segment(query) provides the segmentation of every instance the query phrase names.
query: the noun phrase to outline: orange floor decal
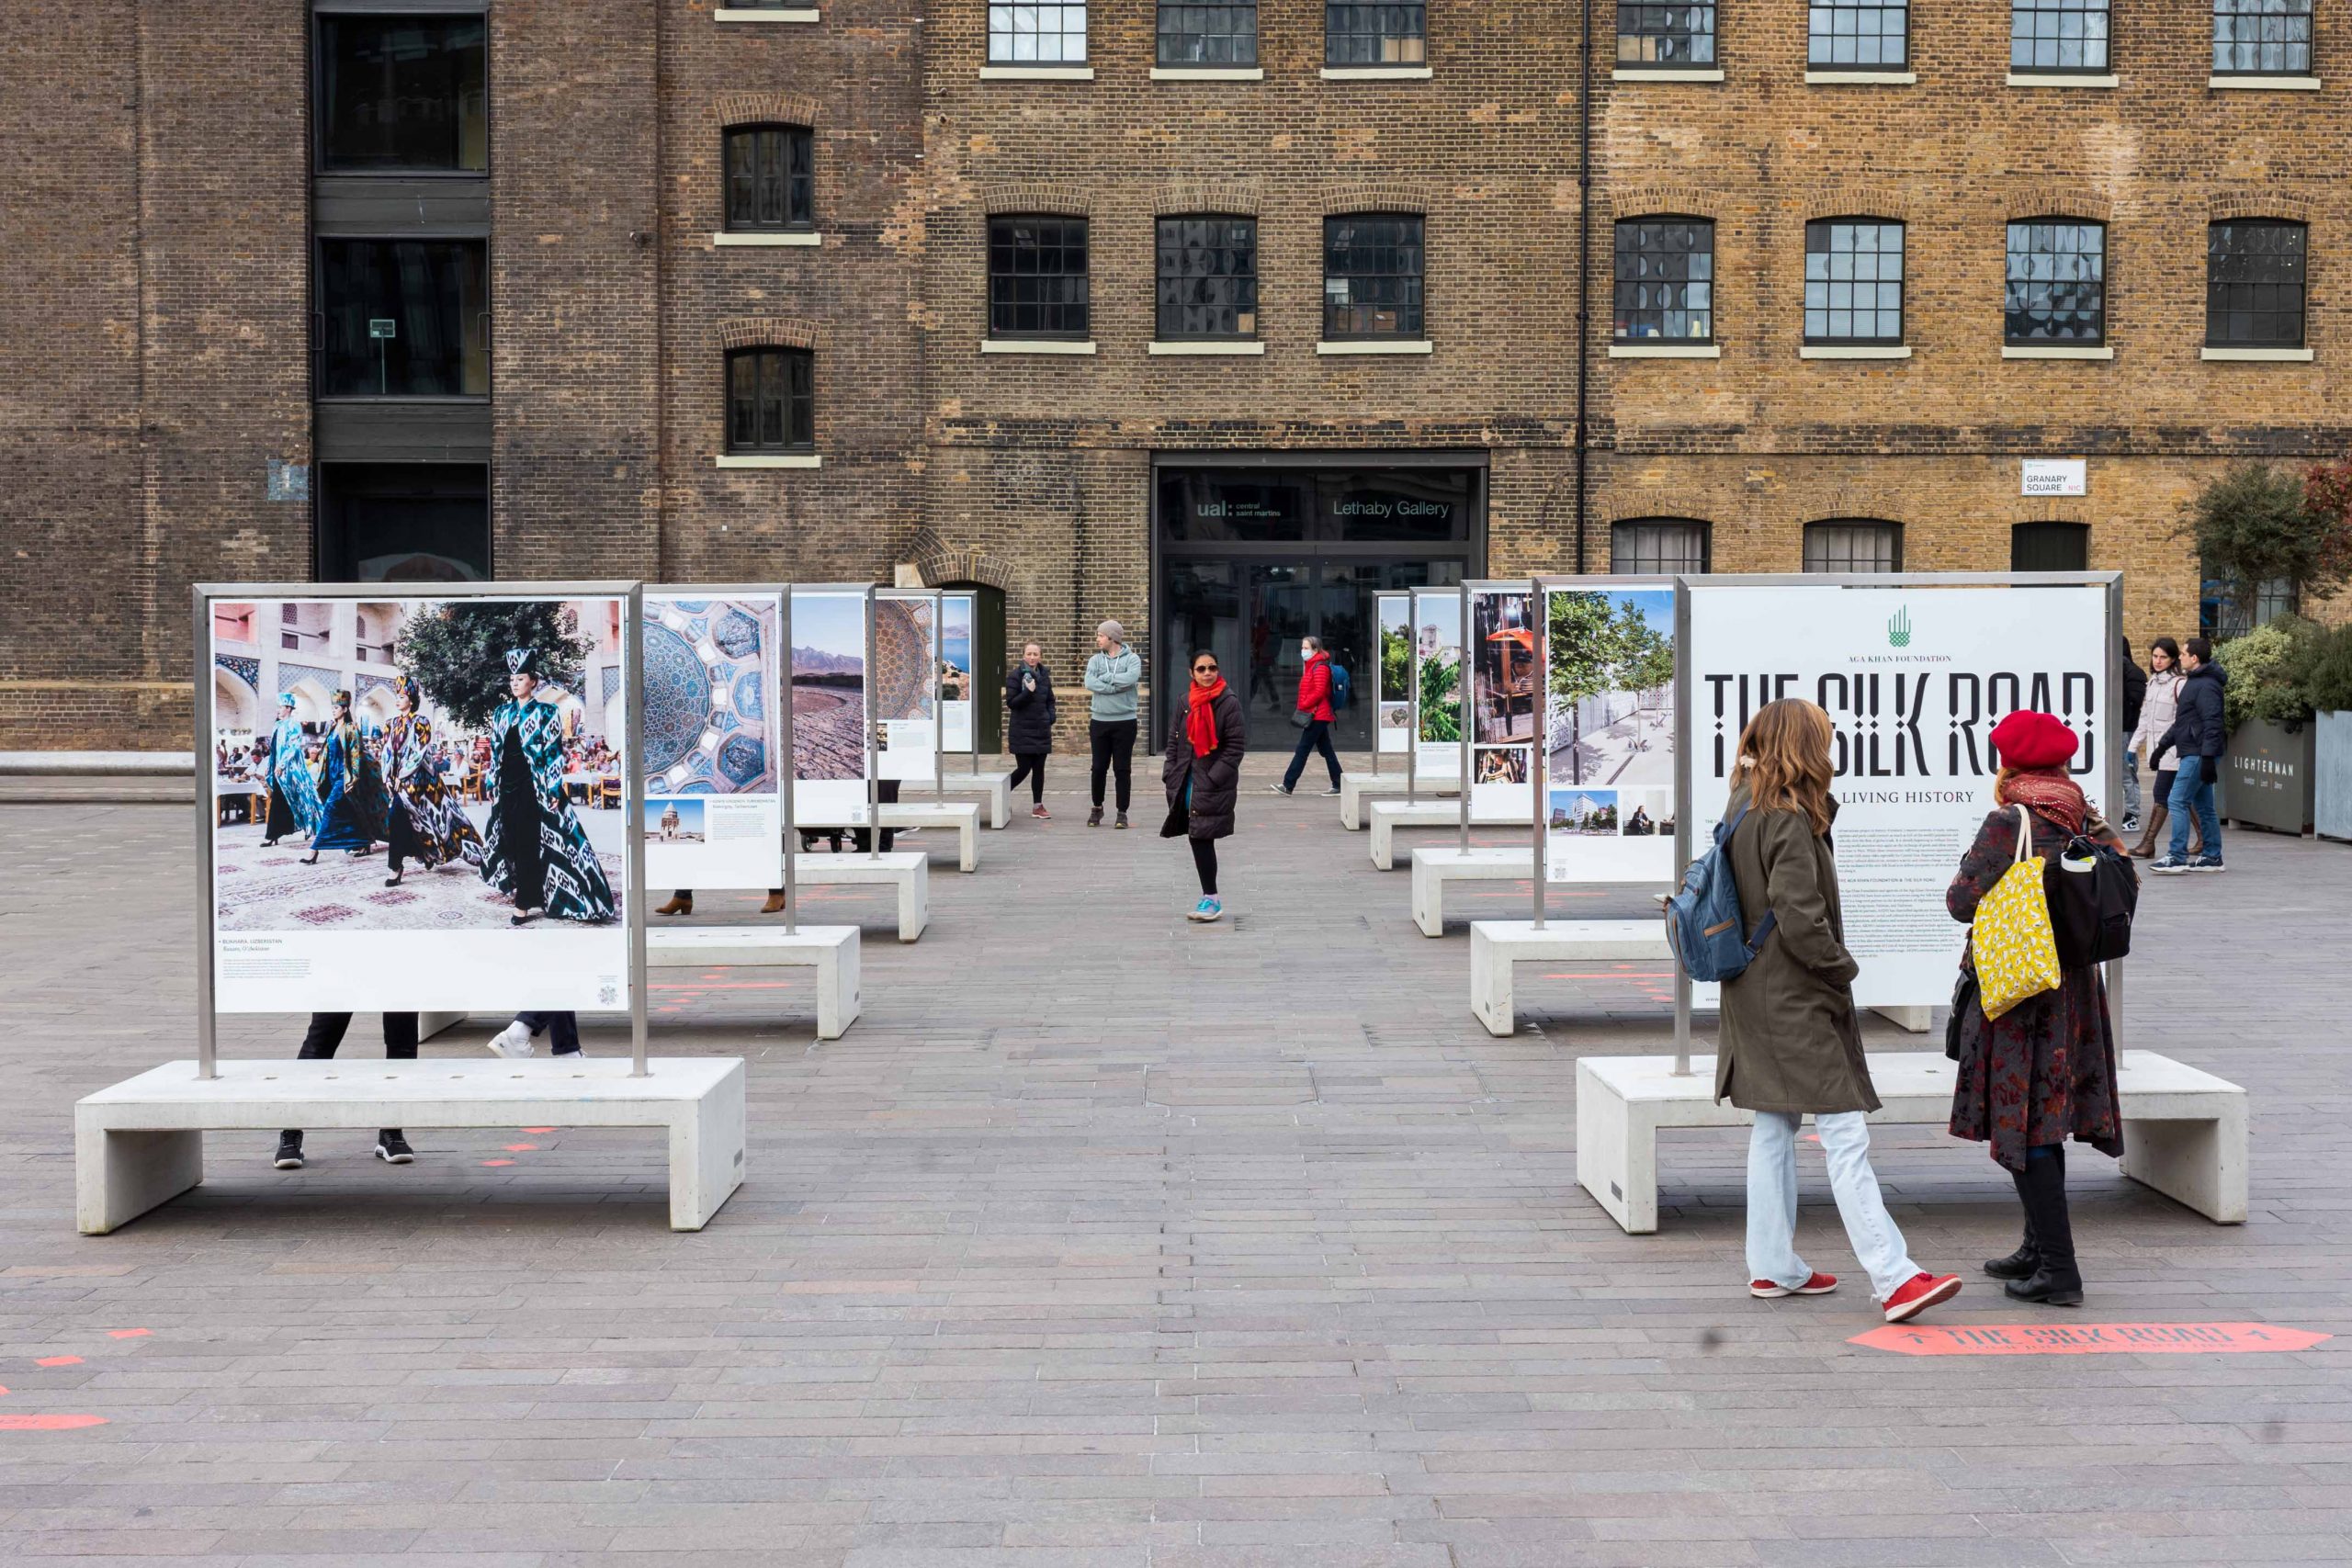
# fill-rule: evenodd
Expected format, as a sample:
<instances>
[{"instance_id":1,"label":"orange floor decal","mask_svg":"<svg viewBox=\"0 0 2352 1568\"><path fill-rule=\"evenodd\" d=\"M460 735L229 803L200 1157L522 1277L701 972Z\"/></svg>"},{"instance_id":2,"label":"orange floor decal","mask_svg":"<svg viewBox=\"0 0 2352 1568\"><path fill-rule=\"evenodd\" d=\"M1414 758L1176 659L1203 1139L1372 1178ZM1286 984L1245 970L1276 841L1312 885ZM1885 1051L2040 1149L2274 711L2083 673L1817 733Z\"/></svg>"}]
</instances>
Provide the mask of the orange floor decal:
<instances>
[{"instance_id":1,"label":"orange floor decal","mask_svg":"<svg viewBox=\"0 0 2352 1568\"><path fill-rule=\"evenodd\" d=\"M1946 1326L1891 1325L1849 1338L1851 1344L1914 1356L2148 1353L2282 1352L2308 1349L2332 1337L2326 1334L2247 1323L2072 1324Z\"/></svg>"}]
</instances>

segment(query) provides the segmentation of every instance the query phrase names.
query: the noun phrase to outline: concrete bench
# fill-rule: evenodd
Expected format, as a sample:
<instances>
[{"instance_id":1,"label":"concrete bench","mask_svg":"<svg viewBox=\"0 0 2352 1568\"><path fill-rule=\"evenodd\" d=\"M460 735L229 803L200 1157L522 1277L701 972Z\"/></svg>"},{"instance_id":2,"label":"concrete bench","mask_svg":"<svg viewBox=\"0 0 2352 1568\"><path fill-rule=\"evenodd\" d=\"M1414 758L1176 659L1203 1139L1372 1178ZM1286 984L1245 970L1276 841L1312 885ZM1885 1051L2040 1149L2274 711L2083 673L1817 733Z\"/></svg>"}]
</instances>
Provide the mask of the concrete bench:
<instances>
[{"instance_id":1,"label":"concrete bench","mask_svg":"<svg viewBox=\"0 0 2352 1568\"><path fill-rule=\"evenodd\" d=\"M2128 1049L2120 1054L2119 1084L2124 1124L2123 1174L2222 1224L2244 1224L2248 1205L2248 1098L2243 1088L2153 1052ZM1670 1057L1584 1057L1577 1063L1577 1148L1579 1182L1628 1234L1648 1234L1657 1229L1656 1134L1662 1128L1736 1126L1751 1121L1748 1113L1713 1100L1714 1057L1695 1055L1689 1077L1675 1077ZM1871 1054L1870 1070L1883 1109L1870 1118L1873 1122L1948 1124L1957 1067L1938 1053ZM1967 1153L1981 1167L1984 1156L1973 1146Z\"/></svg>"},{"instance_id":2,"label":"concrete bench","mask_svg":"<svg viewBox=\"0 0 2352 1568\"><path fill-rule=\"evenodd\" d=\"M898 940L902 942L916 942L927 927L929 855L917 851L894 851L876 855L852 852L795 855L794 869L796 886L892 886L897 893Z\"/></svg>"},{"instance_id":3,"label":"concrete bench","mask_svg":"<svg viewBox=\"0 0 2352 1568\"><path fill-rule=\"evenodd\" d=\"M1635 920L1548 920L1540 931L1530 920L1472 921L1472 1009L1491 1034L1508 1037L1516 1028L1512 965L1520 962L1676 962L1661 919ZM1927 1006L1881 1006L1869 1010L1907 1032L1924 1033L1931 1027L1933 1009ZM1532 868L1523 865L1518 874L1532 877ZM1416 919L1420 915L1417 881Z\"/></svg>"},{"instance_id":4,"label":"concrete bench","mask_svg":"<svg viewBox=\"0 0 2352 1568\"><path fill-rule=\"evenodd\" d=\"M916 793L939 795L984 796L988 810L985 826L991 829L1004 829L1011 820L1011 772L966 773L945 773L935 791L927 781L914 781L902 786L903 793Z\"/></svg>"},{"instance_id":5,"label":"concrete bench","mask_svg":"<svg viewBox=\"0 0 2352 1568\"><path fill-rule=\"evenodd\" d=\"M1440 799L1374 801L1367 808L1370 827L1371 858L1376 868L1385 871L1395 869L1395 831L1400 828L1456 828L1461 818L1461 802L1457 799ZM1473 826L1486 828L1517 828L1524 831L1532 829L1525 818L1473 816Z\"/></svg>"},{"instance_id":6,"label":"concrete bench","mask_svg":"<svg viewBox=\"0 0 2352 1568\"><path fill-rule=\"evenodd\" d=\"M220 1062L217 1079L199 1079L194 1061L172 1062L84 1099L75 1107L77 1224L83 1234L103 1235L202 1183L205 1132L310 1129L583 1127L656 1127L667 1131L672 1229L699 1231L742 1182L745 1156L745 1069L741 1058L650 1058L648 1077L631 1078L628 1059L250 1061Z\"/></svg>"},{"instance_id":7,"label":"concrete bench","mask_svg":"<svg viewBox=\"0 0 2352 1568\"><path fill-rule=\"evenodd\" d=\"M893 829L952 828L957 835L959 870L967 873L976 872L978 863L978 827L980 804L973 801L898 802L879 806L881 826ZM795 818L794 829L820 834L861 829L866 824L864 810L836 818Z\"/></svg>"},{"instance_id":8,"label":"concrete bench","mask_svg":"<svg viewBox=\"0 0 2352 1568\"><path fill-rule=\"evenodd\" d=\"M816 969L817 1035L822 1040L839 1039L860 1014L860 930L853 926L803 926L789 933L782 927L659 927L647 931L647 961L650 968L810 966Z\"/></svg>"},{"instance_id":9,"label":"concrete bench","mask_svg":"<svg viewBox=\"0 0 2352 1568\"><path fill-rule=\"evenodd\" d=\"M1479 920L1471 924L1471 991L1473 1010L1490 1035L1510 1036L1516 1029L1512 972L1517 962L1672 962L1672 953L1659 919L1549 920L1538 931L1530 920Z\"/></svg>"},{"instance_id":10,"label":"concrete bench","mask_svg":"<svg viewBox=\"0 0 2352 1568\"><path fill-rule=\"evenodd\" d=\"M1453 846L1415 848L1411 855L1411 906L1414 921L1426 937L1442 937L1444 930L1443 885L1453 881L1531 881L1534 875L1532 847L1476 847L1466 850Z\"/></svg>"},{"instance_id":11,"label":"concrete bench","mask_svg":"<svg viewBox=\"0 0 2352 1568\"><path fill-rule=\"evenodd\" d=\"M1405 797L1408 793L1408 780L1399 760L1397 772L1374 774L1351 772L1343 774L1340 799L1340 822L1348 831L1361 830L1368 824L1363 808L1374 798ZM1418 796L1431 797L1460 795L1458 782L1450 778L1442 780L1425 780L1411 793Z\"/></svg>"}]
</instances>

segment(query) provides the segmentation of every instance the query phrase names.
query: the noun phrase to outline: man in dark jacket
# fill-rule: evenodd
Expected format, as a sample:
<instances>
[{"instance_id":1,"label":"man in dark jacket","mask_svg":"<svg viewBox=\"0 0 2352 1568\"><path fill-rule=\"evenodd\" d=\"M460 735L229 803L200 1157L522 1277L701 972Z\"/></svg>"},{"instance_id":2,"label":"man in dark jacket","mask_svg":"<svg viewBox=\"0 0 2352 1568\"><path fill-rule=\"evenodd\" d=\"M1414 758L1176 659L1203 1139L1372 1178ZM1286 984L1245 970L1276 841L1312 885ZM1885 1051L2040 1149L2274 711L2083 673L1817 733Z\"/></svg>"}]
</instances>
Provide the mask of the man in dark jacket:
<instances>
[{"instance_id":1,"label":"man in dark jacket","mask_svg":"<svg viewBox=\"0 0 2352 1568\"><path fill-rule=\"evenodd\" d=\"M2121 646L2121 734L2119 739L2123 814L2120 830L2128 833L2140 830L2142 801L2136 758L2128 743L2140 720L2148 682L2147 673L2135 661L2128 637L2119 636Z\"/></svg>"},{"instance_id":2,"label":"man in dark jacket","mask_svg":"<svg viewBox=\"0 0 2352 1568\"><path fill-rule=\"evenodd\" d=\"M2226 748L2225 691L2227 671L2211 660L2211 642L2201 637L2184 640L2181 665L2187 675L2179 692L2177 716L2156 750L2177 746L2177 772L2168 805L2173 818L2169 852L2148 867L2153 874L2224 871L2213 788ZM2186 845L2192 810L2202 840L2203 852L2191 858Z\"/></svg>"}]
</instances>

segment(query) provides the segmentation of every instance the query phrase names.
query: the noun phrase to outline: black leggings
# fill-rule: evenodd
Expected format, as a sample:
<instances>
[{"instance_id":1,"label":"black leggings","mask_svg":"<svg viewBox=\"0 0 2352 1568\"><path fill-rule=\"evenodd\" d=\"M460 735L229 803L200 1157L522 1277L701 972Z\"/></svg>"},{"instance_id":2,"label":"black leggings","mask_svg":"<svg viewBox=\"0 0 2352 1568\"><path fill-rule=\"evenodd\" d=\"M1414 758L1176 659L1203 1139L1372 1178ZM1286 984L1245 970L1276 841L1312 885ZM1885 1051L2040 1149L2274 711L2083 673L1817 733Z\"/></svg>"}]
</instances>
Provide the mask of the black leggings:
<instances>
[{"instance_id":1,"label":"black leggings","mask_svg":"<svg viewBox=\"0 0 2352 1568\"><path fill-rule=\"evenodd\" d=\"M1019 765L1009 782L1008 790L1017 790L1025 776L1030 780L1034 804L1042 804L1045 783L1045 771L1047 753L1044 751L1013 753Z\"/></svg>"},{"instance_id":2,"label":"black leggings","mask_svg":"<svg viewBox=\"0 0 2352 1568\"><path fill-rule=\"evenodd\" d=\"M1138 731L1138 720L1118 721L1090 720L1091 766L1090 782L1092 806L1099 809L1104 803L1106 773L1114 773L1116 785L1115 802L1117 810L1123 814L1129 810L1133 753Z\"/></svg>"},{"instance_id":3,"label":"black leggings","mask_svg":"<svg viewBox=\"0 0 2352 1568\"><path fill-rule=\"evenodd\" d=\"M1198 874L1204 897L1215 897L1217 893L1217 879L1218 863L1215 840L1193 837L1189 840Z\"/></svg>"}]
</instances>

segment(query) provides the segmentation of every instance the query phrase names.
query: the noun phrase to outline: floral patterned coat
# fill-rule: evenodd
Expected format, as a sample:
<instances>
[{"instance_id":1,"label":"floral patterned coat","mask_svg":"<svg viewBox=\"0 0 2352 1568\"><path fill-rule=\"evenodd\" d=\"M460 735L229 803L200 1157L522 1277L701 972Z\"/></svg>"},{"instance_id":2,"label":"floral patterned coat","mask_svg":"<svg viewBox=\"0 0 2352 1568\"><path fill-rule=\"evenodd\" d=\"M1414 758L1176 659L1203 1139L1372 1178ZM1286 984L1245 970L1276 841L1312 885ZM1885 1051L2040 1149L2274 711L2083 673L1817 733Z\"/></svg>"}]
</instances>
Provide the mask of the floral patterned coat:
<instances>
[{"instance_id":1,"label":"floral patterned coat","mask_svg":"<svg viewBox=\"0 0 2352 1568\"><path fill-rule=\"evenodd\" d=\"M2024 1171L2029 1147L2060 1144L2072 1137L2115 1157L2122 1154L2122 1125L2117 1093L2117 1055L2102 982L2097 965L2066 970L2060 987L2020 1003L1998 1020L1989 1021L1973 998L1960 1021L1960 1056L1950 1131L1956 1136L1990 1144L1993 1159L2012 1171ZM1956 920L1972 921L1980 901L2010 868L2016 851L2018 814L2011 806L1988 813L1947 892L1948 909ZM2062 850L2070 835L2036 811L2032 815L2034 852L2048 860ZM2085 830L2111 840L2111 834L2094 819ZM1962 964L1973 974L1973 957L1964 953Z\"/></svg>"}]
</instances>

